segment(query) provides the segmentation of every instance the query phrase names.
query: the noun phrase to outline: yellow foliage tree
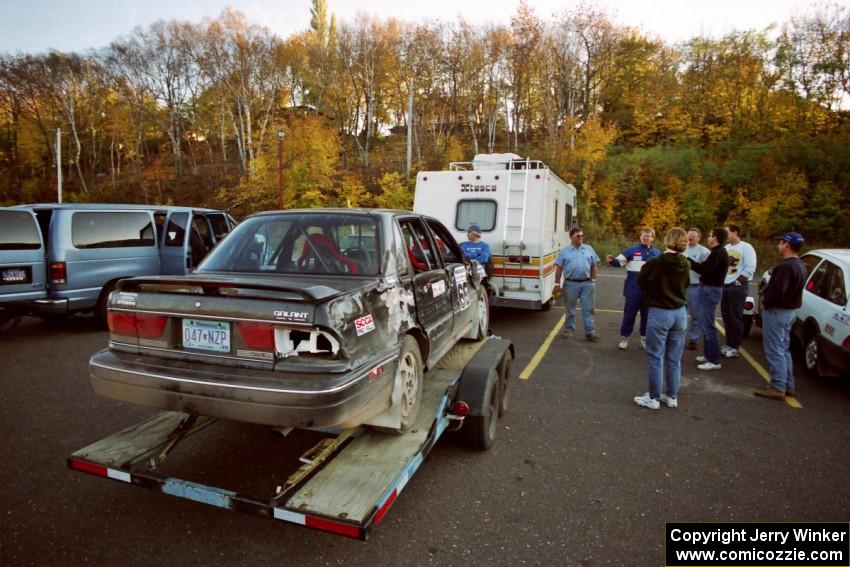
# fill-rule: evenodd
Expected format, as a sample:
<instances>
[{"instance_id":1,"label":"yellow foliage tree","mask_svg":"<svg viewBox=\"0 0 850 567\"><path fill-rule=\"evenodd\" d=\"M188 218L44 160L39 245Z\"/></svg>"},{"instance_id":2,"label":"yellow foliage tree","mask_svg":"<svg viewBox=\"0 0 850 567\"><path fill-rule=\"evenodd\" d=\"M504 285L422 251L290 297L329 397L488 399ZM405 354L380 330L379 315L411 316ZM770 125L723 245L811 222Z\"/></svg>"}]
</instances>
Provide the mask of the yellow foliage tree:
<instances>
[{"instance_id":1,"label":"yellow foliage tree","mask_svg":"<svg viewBox=\"0 0 850 567\"><path fill-rule=\"evenodd\" d=\"M680 223L679 205L677 199L673 196L669 196L663 197L659 195L654 195L650 197L648 205L642 221L643 225L651 227L655 229L657 236L663 235L666 231Z\"/></svg>"},{"instance_id":2,"label":"yellow foliage tree","mask_svg":"<svg viewBox=\"0 0 850 567\"><path fill-rule=\"evenodd\" d=\"M381 192L375 199L378 207L384 208L410 210L413 204L413 193L410 187L405 184L403 177L400 173L394 172L385 173L378 182Z\"/></svg>"}]
</instances>

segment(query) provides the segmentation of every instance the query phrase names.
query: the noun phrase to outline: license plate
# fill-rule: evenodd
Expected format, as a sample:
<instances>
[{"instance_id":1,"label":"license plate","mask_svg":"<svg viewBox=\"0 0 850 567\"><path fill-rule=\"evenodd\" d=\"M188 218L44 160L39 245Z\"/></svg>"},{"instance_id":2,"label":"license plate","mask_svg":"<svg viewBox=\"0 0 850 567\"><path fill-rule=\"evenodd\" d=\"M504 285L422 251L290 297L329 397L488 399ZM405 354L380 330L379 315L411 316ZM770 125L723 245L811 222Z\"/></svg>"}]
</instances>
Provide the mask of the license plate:
<instances>
[{"instance_id":1,"label":"license plate","mask_svg":"<svg viewBox=\"0 0 850 567\"><path fill-rule=\"evenodd\" d=\"M182 320L183 340L183 347L191 349L202 350L225 353L230 351L230 324L225 322L187 319Z\"/></svg>"},{"instance_id":2,"label":"license plate","mask_svg":"<svg viewBox=\"0 0 850 567\"><path fill-rule=\"evenodd\" d=\"M27 282L27 274L26 270L22 269L13 269L6 269L2 270L2 276L0 276L3 282L9 283L22 282Z\"/></svg>"}]
</instances>

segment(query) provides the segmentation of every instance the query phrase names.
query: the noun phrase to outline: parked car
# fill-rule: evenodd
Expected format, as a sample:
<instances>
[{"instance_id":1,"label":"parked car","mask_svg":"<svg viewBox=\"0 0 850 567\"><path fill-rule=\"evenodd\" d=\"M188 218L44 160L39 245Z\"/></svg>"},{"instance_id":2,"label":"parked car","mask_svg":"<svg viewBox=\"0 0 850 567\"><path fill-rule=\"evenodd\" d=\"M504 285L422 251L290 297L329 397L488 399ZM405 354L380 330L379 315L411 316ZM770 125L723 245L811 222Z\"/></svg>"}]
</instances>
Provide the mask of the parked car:
<instances>
[{"instance_id":1,"label":"parked car","mask_svg":"<svg viewBox=\"0 0 850 567\"><path fill-rule=\"evenodd\" d=\"M797 319L793 329L793 334L802 346L805 368L811 375L832 376L849 373L850 369L850 308L848 304L848 282L850 278L850 249L820 249L804 254L802 259L806 265L809 275L804 288L801 308L797 312Z\"/></svg>"},{"instance_id":2,"label":"parked car","mask_svg":"<svg viewBox=\"0 0 850 567\"><path fill-rule=\"evenodd\" d=\"M30 211L0 208L0 332L9 331L17 325L21 315L28 311L30 302L47 297L45 258L45 248L35 215Z\"/></svg>"},{"instance_id":3,"label":"parked car","mask_svg":"<svg viewBox=\"0 0 850 567\"><path fill-rule=\"evenodd\" d=\"M236 224L225 212L208 209L166 206L107 204L37 204L14 207L8 210L35 216L44 245L41 256L46 268L46 288L40 297L30 299L28 309L45 319L85 311L94 311L105 321L106 299L119 279L142 275L169 274L183 274L198 265L203 258ZM7 232L6 224L0 224L0 235Z\"/></svg>"},{"instance_id":4,"label":"parked car","mask_svg":"<svg viewBox=\"0 0 850 567\"><path fill-rule=\"evenodd\" d=\"M311 209L257 214L243 221L192 275L180 277L143 277L120 281L108 304L110 346L90 359L90 377L96 393L120 400L164 409L275 426L346 428L365 424L401 433L413 423L421 401L424 370L436 364L461 338L484 338L489 324L488 298L474 264L466 258L451 234L438 220L404 211L352 209Z\"/></svg>"}]
</instances>

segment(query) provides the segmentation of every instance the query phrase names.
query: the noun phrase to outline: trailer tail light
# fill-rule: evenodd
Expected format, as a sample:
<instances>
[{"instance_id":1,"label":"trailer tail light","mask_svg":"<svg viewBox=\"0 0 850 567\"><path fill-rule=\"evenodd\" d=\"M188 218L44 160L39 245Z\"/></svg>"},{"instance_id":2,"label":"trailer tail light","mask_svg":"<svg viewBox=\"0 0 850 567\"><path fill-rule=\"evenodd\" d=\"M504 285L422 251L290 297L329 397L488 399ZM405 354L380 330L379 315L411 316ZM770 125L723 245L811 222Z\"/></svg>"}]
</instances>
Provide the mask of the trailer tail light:
<instances>
[{"instance_id":1,"label":"trailer tail light","mask_svg":"<svg viewBox=\"0 0 850 567\"><path fill-rule=\"evenodd\" d=\"M848 334L847 338L846 336L842 344L844 348L850 349L850 334Z\"/></svg>"},{"instance_id":2,"label":"trailer tail light","mask_svg":"<svg viewBox=\"0 0 850 567\"><path fill-rule=\"evenodd\" d=\"M167 322L167 317L160 315L152 315L136 313L124 313L108 312L107 317L108 326L111 333L127 336L151 339L159 338L162 334Z\"/></svg>"},{"instance_id":3,"label":"trailer tail light","mask_svg":"<svg viewBox=\"0 0 850 567\"><path fill-rule=\"evenodd\" d=\"M469 410L469 406L466 402L462 401L455 401L451 407L451 413L456 416L463 417L467 415Z\"/></svg>"},{"instance_id":4,"label":"trailer tail light","mask_svg":"<svg viewBox=\"0 0 850 567\"><path fill-rule=\"evenodd\" d=\"M754 308L754 304L752 300L748 300L745 302L745 306L744 306L746 310L751 310Z\"/></svg>"},{"instance_id":5,"label":"trailer tail light","mask_svg":"<svg viewBox=\"0 0 850 567\"><path fill-rule=\"evenodd\" d=\"M49 266L49 271L50 283L55 284L67 284L67 271L65 262L52 262Z\"/></svg>"},{"instance_id":6,"label":"trailer tail light","mask_svg":"<svg viewBox=\"0 0 850 567\"><path fill-rule=\"evenodd\" d=\"M275 351L275 345L274 328L272 325L259 323L238 323L237 326L241 339L246 346L252 349L268 351Z\"/></svg>"}]
</instances>

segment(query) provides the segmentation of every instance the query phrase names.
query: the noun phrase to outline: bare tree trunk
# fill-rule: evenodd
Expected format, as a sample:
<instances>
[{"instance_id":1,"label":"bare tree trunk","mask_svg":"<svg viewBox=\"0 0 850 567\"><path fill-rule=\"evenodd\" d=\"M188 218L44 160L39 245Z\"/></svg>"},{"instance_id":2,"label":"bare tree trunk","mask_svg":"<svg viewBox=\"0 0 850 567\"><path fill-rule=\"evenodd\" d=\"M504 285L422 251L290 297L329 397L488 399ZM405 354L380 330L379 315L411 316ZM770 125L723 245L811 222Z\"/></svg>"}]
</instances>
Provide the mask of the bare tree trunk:
<instances>
[{"instance_id":1,"label":"bare tree trunk","mask_svg":"<svg viewBox=\"0 0 850 567\"><path fill-rule=\"evenodd\" d=\"M406 160L406 175L409 179L412 167L412 157L413 135L413 126L414 86L412 78L408 83L407 126L407 137Z\"/></svg>"}]
</instances>

